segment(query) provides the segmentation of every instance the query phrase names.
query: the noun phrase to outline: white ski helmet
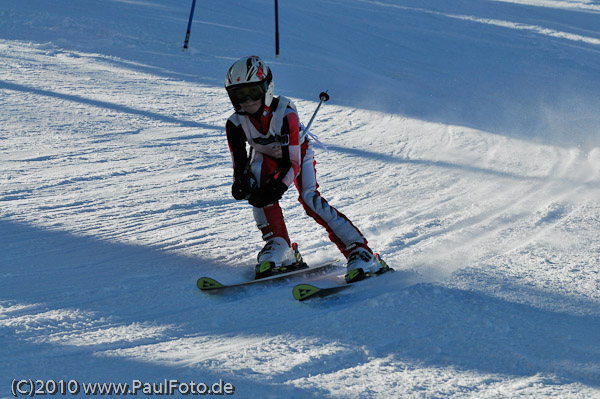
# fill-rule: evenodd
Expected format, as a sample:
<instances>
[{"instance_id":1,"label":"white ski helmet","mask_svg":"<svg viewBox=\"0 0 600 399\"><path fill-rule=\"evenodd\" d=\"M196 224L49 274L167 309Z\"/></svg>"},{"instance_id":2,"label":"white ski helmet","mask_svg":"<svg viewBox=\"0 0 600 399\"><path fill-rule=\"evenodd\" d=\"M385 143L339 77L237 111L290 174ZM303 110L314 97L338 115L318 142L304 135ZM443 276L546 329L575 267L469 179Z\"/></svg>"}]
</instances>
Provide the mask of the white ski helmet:
<instances>
[{"instance_id":1,"label":"white ski helmet","mask_svg":"<svg viewBox=\"0 0 600 399\"><path fill-rule=\"evenodd\" d=\"M263 98L265 106L270 106L274 95L274 85L271 71L267 64L257 56L248 56L240 59L233 64L228 70L225 82L225 87L232 103L236 110L240 110L240 103L247 99L257 100Z\"/></svg>"}]
</instances>

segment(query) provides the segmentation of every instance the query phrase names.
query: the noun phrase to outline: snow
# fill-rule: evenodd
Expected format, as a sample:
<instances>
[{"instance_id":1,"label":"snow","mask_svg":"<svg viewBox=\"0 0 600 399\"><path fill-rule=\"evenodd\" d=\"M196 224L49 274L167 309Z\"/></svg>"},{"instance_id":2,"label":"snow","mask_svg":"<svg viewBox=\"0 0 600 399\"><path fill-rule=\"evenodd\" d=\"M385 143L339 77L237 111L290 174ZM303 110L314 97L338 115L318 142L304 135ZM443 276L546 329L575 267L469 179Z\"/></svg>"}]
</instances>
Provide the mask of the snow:
<instances>
[{"instance_id":1,"label":"snow","mask_svg":"<svg viewBox=\"0 0 600 399\"><path fill-rule=\"evenodd\" d=\"M596 0L402 0L309 0L280 3L281 56L274 57L273 2L260 0L202 1L197 6L188 53L181 51L191 3L172 0L0 1L0 398L10 397L13 379L158 384L166 380L233 383L238 398L431 398L600 397L600 77L600 2ZM231 166L223 126L232 109L222 86L226 70L235 59L250 54L260 54L274 70L276 93L293 98L305 124L317 106L319 92L328 89L332 99L322 107L312 129L331 151L317 150L317 168L323 196L352 219L396 272L381 279L370 280L327 300L298 303L291 296L292 282L266 287L253 287L228 295L207 295L194 287L197 277L209 276L228 283L251 277L254 258L262 244L248 205L230 198ZM340 256L324 231L304 214L292 189L283 200L289 230L310 264ZM318 285L335 281L334 275L311 277Z\"/></svg>"}]
</instances>

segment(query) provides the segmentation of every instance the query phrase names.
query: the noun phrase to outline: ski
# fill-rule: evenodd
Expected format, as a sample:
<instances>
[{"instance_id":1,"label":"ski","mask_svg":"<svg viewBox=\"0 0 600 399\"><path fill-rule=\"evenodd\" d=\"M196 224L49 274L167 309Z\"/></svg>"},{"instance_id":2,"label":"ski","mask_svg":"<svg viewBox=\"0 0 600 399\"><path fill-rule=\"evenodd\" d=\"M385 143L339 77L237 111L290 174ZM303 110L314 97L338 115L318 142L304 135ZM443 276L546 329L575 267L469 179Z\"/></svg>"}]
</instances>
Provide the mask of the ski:
<instances>
[{"instance_id":1,"label":"ski","mask_svg":"<svg viewBox=\"0 0 600 399\"><path fill-rule=\"evenodd\" d=\"M294 286L292 292L294 298L299 301L302 301L313 298L321 298L326 297L347 289L358 283L358 282L382 275L388 272L392 272L395 270L386 266L381 272L374 274L365 274L360 279L350 283L342 283L342 284L325 287L320 287L310 284L304 283Z\"/></svg>"},{"instance_id":2,"label":"ski","mask_svg":"<svg viewBox=\"0 0 600 399\"><path fill-rule=\"evenodd\" d=\"M305 276L329 270L338 266L339 259L335 259L324 263L314 267L308 267L300 270L295 269L289 272L280 272L277 274L257 279L231 284L223 284L209 277L202 277L198 279L196 284L199 289L203 291L208 291L223 290L243 287L251 285L271 283L284 280L297 278L301 276Z\"/></svg>"},{"instance_id":3,"label":"ski","mask_svg":"<svg viewBox=\"0 0 600 399\"><path fill-rule=\"evenodd\" d=\"M296 285L293 289L292 292L294 298L299 301L303 301L311 298L324 297L331 295L351 287L351 284L343 284L334 286L326 287L318 287L311 284L304 283Z\"/></svg>"}]
</instances>

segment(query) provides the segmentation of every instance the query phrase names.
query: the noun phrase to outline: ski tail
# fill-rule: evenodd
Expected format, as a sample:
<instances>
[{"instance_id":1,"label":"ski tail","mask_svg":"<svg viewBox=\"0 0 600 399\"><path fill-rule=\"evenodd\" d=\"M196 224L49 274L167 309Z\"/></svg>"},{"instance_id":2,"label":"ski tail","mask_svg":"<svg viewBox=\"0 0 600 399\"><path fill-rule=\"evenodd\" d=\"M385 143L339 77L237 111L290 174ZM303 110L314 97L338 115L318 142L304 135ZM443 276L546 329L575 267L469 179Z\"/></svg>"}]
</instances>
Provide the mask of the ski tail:
<instances>
[{"instance_id":1,"label":"ski tail","mask_svg":"<svg viewBox=\"0 0 600 399\"><path fill-rule=\"evenodd\" d=\"M350 287L350 285L341 285L332 287L324 288L320 288L310 284L297 284L293 289L292 293L294 298L299 301L303 301L310 298L322 297L327 296Z\"/></svg>"},{"instance_id":2,"label":"ski tail","mask_svg":"<svg viewBox=\"0 0 600 399\"><path fill-rule=\"evenodd\" d=\"M224 287L224 285L213 279L208 277L202 277L197 280L197 286L199 289L204 291L211 290L219 289Z\"/></svg>"}]
</instances>

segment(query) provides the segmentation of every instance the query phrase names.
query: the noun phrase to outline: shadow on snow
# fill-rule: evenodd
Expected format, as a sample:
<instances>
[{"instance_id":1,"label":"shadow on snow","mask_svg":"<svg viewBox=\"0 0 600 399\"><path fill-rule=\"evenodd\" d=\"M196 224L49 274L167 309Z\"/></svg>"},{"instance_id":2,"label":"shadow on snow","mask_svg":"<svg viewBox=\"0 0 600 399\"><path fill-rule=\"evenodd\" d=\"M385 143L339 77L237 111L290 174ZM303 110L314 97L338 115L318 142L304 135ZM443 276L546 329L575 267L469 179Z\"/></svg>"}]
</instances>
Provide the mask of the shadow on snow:
<instances>
[{"instance_id":1,"label":"shadow on snow","mask_svg":"<svg viewBox=\"0 0 600 399\"><path fill-rule=\"evenodd\" d=\"M411 285L402 272L357 287L347 294L324 301L298 303L291 298L289 284L251 289L223 296L204 295L193 284L198 276L215 270L217 266L202 259L193 259L144 247L104 241L36 227L7 219L0 221L0 248L2 268L0 329L11 343L2 349L2 358L12 360L0 367L5 378L52 378L117 381L136 379L159 382L166 378L214 382L221 378L235 385L238 394L263 392L301 398L316 394L326 397L326 392L314 387L289 385L290 380L350 369L381 358L401 372L406 365L441 367L523 377L540 373L558 377L559 383L576 382L600 387L600 318L559 313L478 293L426 283ZM234 341L248 337L264 337L265 341L279 337L292 341L305 339L318 345L343 345L343 350L313 358L309 347L303 364L262 378L259 372L248 368L232 371L233 354L218 358L196 357L211 346L180 349L178 343L193 337L225 336ZM268 351L257 360L264 367L269 368L271 359ZM244 349L235 353L242 361L252 357L252 351ZM150 355L141 360L134 355L141 348ZM128 348L133 351L133 358L126 355ZM160 344L174 344L165 350ZM106 356L115 350L118 355Z\"/></svg>"}]
</instances>

